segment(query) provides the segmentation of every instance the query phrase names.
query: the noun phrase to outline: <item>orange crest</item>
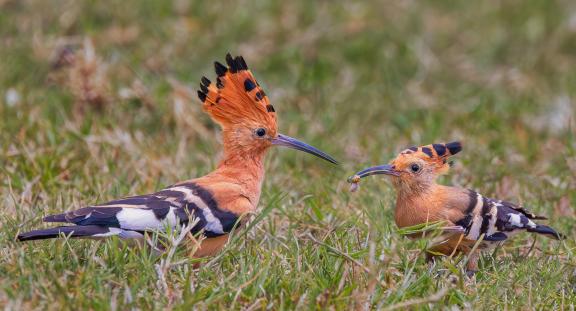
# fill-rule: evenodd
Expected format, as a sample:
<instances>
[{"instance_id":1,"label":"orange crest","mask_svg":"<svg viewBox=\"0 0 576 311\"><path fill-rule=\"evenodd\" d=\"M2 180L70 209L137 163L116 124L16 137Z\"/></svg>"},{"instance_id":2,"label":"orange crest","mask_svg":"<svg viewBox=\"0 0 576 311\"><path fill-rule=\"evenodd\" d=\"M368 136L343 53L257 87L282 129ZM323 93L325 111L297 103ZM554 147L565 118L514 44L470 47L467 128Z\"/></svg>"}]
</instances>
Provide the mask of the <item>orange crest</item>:
<instances>
[{"instance_id":1,"label":"orange crest","mask_svg":"<svg viewBox=\"0 0 576 311\"><path fill-rule=\"evenodd\" d=\"M400 170L403 169L415 161L427 163L429 165L435 166L438 173L445 173L449 170L449 165L447 162L447 158L454 155L462 150L462 144L459 142L452 142L444 144L443 143L437 144L432 144L419 147L411 147L401 152L391 163Z\"/></svg>"},{"instance_id":2,"label":"orange crest","mask_svg":"<svg viewBox=\"0 0 576 311\"><path fill-rule=\"evenodd\" d=\"M209 79L203 77L201 81L200 88L198 95L203 104L203 108L212 118L224 128L229 128L235 125L248 125L263 126L275 132L277 128L276 121L276 114L274 108L269 102L268 98L248 68L242 56L238 56L234 58L228 53L226 56L227 67L218 62L215 62L215 69L217 76L216 83L212 83Z\"/></svg>"}]
</instances>

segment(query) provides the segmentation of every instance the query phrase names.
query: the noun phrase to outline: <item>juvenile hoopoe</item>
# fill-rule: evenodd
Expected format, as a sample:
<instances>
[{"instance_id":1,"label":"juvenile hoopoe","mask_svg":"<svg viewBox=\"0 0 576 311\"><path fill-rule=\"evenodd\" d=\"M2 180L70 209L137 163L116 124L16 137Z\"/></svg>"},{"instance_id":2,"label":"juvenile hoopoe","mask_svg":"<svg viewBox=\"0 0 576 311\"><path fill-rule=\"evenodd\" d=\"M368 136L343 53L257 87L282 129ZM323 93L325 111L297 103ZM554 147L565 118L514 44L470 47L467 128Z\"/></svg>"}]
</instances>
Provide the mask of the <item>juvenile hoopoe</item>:
<instances>
[{"instance_id":1,"label":"juvenile hoopoe","mask_svg":"<svg viewBox=\"0 0 576 311\"><path fill-rule=\"evenodd\" d=\"M117 236L124 239L141 238L148 232L187 224L192 216L199 220L190 232L201 233L206 237L194 256L199 257L212 255L220 250L228 239L228 235L243 214L254 212L259 201L265 171L263 164L265 154L271 146L284 146L309 153L335 164L338 164L331 156L313 147L288 136L278 133L276 113L268 98L257 82L241 56L234 57L227 53L226 60L228 67L215 61L216 83L212 83L207 77L202 78L198 95L203 104L203 109L222 127L224 154L216 170L204 176L175 184L155 193L124 198L101 204L90 206L60 214L47 216L43 221L69 223L73 225L31 231L18 235L18 240L23 241L56 238L64 235L75 238L98 238Z\"/></svg>"},{"instance_id":2,"label":"juvenile hoopoe","mask_svg":"<svg viewBox=\"0 0 576 311\"><path fill-rule=\"evenodd\" d=\"M449 171L450 165L448 158L461 151L462 147L458 141L445 144L435 144L419 147L412 147L401 152L390 164L371 167L363 170L348 179L352 185L351 190L356 191L361 178L372 175L384 174L390 177L397 194L395 213L395 222L399 228L434 222L444 222L446 230L441 243L433 246L429 251L429 256L436 254L448 255L458 252L470 255L467 266L469 276L478 269L478 251L490 249L517 233L524 230L545 235L558 240L562 236L549 226L538 224L532 220L546 218L532 214L521 206L505 201L488 198L472 190L446 186L437 184L436 179ZM472 247L479 242L476 250Z\"/></svg>"}]
</instances>

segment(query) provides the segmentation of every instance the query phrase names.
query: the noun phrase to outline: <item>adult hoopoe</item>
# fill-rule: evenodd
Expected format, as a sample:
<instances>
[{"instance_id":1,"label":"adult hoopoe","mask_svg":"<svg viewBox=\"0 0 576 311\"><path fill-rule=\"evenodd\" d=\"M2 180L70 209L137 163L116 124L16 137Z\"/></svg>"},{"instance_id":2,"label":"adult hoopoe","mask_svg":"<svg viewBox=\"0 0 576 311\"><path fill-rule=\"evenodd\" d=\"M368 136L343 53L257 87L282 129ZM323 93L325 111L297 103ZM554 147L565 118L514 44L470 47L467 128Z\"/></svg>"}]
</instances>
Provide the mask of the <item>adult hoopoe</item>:
<instances>
[{"instance_id":1,"label":"adult hoopoe","mask_svg":"<svg viewBox=\"0 0 576 311\"><path fill-rule=\"evenodd\" d=\"M542 234L555 239L560 239L561 235L548 226L537 224L533 220L546 218L532 214L521 206L505 201L488 198L472 190L440 185L436 183L437 177L448 172L450 165L447 158L461 151L462 147L458 141L445 144L435 144L419 147L413 147L403 151L387 165L374 166L363 170L348 179L354 192L361 178L372 175L383 174L390 176L397 195L395 211L395 222L399 228L440 221L446 225L442 241L430 249L430 255L439 254L449 255L455 252L461 252L469 255L467 267L469 275L474 273L478 267L478 251L492 248L522 230ZM479 241L478 247L474 250L474 245Z\"/></svg>"},{"instance_id":2,"label":"adult hoopoe","mask_svg":"<svg viewBox=\"0 0 576 311\"><path fill-rule=\"evenodd\" d=\"M155 193L124 198L60 214L47 216L43 220L47 222L71 223L71 225L31 231L18 235L18 240L23 241L56 238L63 235L76 238L100 238L112 236L123 238L143 238L146 232L161 230L181 224L187 224L192 214L198 221L191 231L194 234L202 232L206 238L194 256L199 257L211 255L220 250L227 240L228 235L242 215L255 211L259 200L264 174L263 159L270 146L284 146L309 153L328 161L337 164L336 160L322 151L288 136L278 133L276 113L268 98L257 82L241 56L234 58L228 53L226 57L227 67L215 61L216 83L212 83L209 79L202 77L198 95L203 104L203 109L222 127L224 155L216 170L205 176L178 183Z\"/></svg>"}]
</instances>

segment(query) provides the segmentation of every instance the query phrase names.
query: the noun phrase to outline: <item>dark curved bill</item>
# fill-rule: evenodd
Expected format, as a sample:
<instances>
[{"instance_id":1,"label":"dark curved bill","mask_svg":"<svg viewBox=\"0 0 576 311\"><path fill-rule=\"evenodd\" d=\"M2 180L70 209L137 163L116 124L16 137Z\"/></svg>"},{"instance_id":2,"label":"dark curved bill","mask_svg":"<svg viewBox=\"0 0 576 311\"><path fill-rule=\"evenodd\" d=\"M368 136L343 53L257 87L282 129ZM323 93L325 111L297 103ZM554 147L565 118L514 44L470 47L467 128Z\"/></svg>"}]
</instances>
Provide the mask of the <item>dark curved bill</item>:
<instances>
[{"instance_id":1,"label":"dark curved bill","mask_svg":"<svg viewBox=\"0 0 576 311\"><path fill-rule=\"evenodd\" d=\"M336 160L329 155L323 152L318 149L296 139L282 134L278 134L276 138L272 139L272 145L282 146L302 151L316 156L334 164L339 164Z\"/></svg>"},{"instance_id":2,"label":"dark curved bill","mask_svg":"<svg viewBox=\"0 0 576 311\"><path fill-rule=\"evenodd\" d=\"M355 176L361 178L373 175L382 174L395 176L399 176L400 174L394 168L394 166L390 165L386 164L388 165L381 165L368 168L363 170L356 173Z\"/></svg>"}]
</instances>

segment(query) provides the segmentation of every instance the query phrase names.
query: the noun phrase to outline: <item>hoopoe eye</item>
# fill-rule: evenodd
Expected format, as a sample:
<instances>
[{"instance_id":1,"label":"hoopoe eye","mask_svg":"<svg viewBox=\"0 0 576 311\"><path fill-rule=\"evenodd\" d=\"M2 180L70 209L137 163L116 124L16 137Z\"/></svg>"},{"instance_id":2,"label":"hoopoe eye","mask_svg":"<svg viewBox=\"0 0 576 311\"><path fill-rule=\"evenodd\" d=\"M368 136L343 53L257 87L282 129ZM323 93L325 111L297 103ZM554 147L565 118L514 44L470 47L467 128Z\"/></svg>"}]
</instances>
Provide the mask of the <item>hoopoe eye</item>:
<instances>
[{"instance_id":1,"label":"hoopoe eye","mask_svg":"<svg viewBox=\"0 0 576 311\"><path fill-rule=\"evenodd\" d=\"M258 128L255 132L258 137L262 137L266 135L266 130L263 128Z\"/></svg>"},{"instance_id":2,"label":"hoopoe eye","mask_svg":"<svg viewBox=\"0 0 576 311\"><path fill-rule=\"evenodd\" d=\"M410 170L414 173L416 173L420 171L421 170L421 166L419 164L413 163L412 165L411 163Z\"/></svg>"}]
</instances>

